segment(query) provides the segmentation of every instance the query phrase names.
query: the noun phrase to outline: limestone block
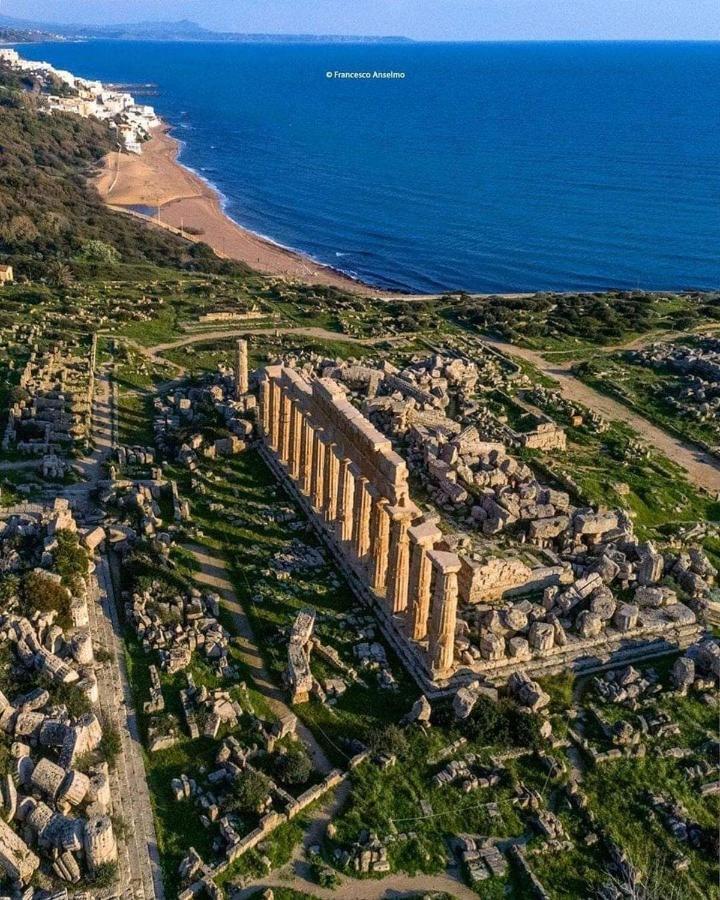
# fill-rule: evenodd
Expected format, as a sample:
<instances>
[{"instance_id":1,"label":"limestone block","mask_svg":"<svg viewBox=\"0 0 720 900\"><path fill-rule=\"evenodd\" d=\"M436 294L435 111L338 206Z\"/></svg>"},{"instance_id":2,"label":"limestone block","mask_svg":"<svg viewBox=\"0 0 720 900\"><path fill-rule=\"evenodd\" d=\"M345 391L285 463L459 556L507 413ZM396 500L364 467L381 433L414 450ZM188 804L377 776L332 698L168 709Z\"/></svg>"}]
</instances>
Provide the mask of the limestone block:
<instances>
[{"instance_id":1,"label":"limestone block","mask_svg":"<svg viewBox=\"0 0 720 900\"><path fill-rule=\"evenodd\" d=\"M639 611L638 607L633 604L622 604L617 610L614 616L613 621L614 625L622 632L626 632L633 629L637 626Z\"/></svg>"},{"instance_id":2,"label":"limestone block","mask_svg":"<svg viewBox=\"0 0 720 900\"><path fill-rule=\"evenodd\" d=\"M507 628L513 631L522 631L526 629L528 625L528 619L527 615L523 610L516 607L508 607L504 612L504 619Z\"/></svg>"},{"instance_id":3,"label":"limestone block","mask_svg":"<svg viewBox=\"0 0 720 900\"><path fill-rule=\"evenodd\" d=\"M578 616L576 622L576 627L579 634L582 638L593 638L598 636L602 629L602 620L598 614L585 609Z\"/></svg>"},{"instance_id":4,"label":"limestone block","mask_svg":"<svg viewBox=\"0 0 720 900\"><path fill-rule=\"evenodd\" d=\"M680 657L675 662L673 666L671 675L673 683L677 689L686 692L688 688L693 682L695 678L695 664L693 660L687 657Z\"/></svg>"},{"instance_id":5,"label":"limestone block","mask_svg":"<svg viewBox=\"0 0 720 900\"><path fill-rule=\"evenodd\" d=\"M480 652L483 659L490 660L500 660L505 658L505 642L503 637L493 632L488 632L481 637L480 642Z\"/></svg>"},{"instance_id":6,"label":"limestone block","mask_svg":"<svg viewBox=\"0 0 720 900\"><path fill-rule=\"evenodd\" d=\"M528 642L525 638L517 637L513 637L508 642L509 656L519 661L529 659L531 655L530 647Z\"/></svg>"},{"instance_id":7,"label":"limestone block","mask_svg":"<svg viewBox=\"0 0 720 900\"><path fill-rule=\"evenodd\" d=\"M598 615L604 621L611 620L616 608L616 603L612 593L607 587L603 587L594 591L590 602L590 611Z\"/></svg>"},{"instance_id":8,"label":"limestone block","mask_svg":"<svg viewBox=\"0 0 720 900\"><path fill-rule=\"evenodd\" d=\"M531 626L529 633L529 642L531 647L536 651L545 652L552 650L554 643L554 628L550 623L537 621Z\"/></svg>"}]
</instances>

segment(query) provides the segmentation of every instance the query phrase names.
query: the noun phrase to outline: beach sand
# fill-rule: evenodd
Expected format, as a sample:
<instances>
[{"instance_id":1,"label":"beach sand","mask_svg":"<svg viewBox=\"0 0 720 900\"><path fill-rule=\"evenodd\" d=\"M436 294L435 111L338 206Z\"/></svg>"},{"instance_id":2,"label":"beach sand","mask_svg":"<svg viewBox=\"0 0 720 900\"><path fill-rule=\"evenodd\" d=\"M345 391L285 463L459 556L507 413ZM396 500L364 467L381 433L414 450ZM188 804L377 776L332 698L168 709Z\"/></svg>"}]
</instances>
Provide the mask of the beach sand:
<instances>
[{"instance_id":1,"label":"beach sand","mask_svg":"<svg viewBox=\"0 0 720 900\"><path fill-rule=\"evenodd\" d=\"M385 296L386 292L365 285L298 253L280 247L239 226L224 213L218 193L202 179L178 162L179 143L160 127L144 146L142 156L115 152L105 158L102 171L94 181L102 199L112 207L126 211L137 206L159 208L159 215L148 220L175 232L188 228L191 233L183 233L192 240L205 241L221 257L239 260L261 273L314 284L330 285L356 293Z\"/></svg>"}]
</instances>

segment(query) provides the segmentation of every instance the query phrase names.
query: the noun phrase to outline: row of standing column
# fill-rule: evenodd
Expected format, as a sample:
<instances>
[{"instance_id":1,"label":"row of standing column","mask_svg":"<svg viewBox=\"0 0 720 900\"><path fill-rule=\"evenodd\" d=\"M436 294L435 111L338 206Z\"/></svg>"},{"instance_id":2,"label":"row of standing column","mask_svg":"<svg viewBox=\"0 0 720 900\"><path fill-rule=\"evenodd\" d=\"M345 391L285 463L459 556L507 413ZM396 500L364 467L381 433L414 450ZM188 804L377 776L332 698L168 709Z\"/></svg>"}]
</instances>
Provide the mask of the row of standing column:
<instances>
[{"instance_id":1,"label":"row of standing column","mask_svg":"<svg viewBox=\"0 0 720 900\"><path fill-rule=\"evenodd\" d=\"M380 597L390 615L404 615L407 637L418 642L427 641L431 666L436 674L448 673L453 664L458 585L457 579L460 563L457 555L433 549L442 536L436 525L424 521L413 525L416 509L391 504L376 491L361 471L322 430L315 427L301 406L272 378L261 387L261 417L266 439L302 492L306 495L357 567L362 570L374 592Z\"/></svg>"}]
</instances>

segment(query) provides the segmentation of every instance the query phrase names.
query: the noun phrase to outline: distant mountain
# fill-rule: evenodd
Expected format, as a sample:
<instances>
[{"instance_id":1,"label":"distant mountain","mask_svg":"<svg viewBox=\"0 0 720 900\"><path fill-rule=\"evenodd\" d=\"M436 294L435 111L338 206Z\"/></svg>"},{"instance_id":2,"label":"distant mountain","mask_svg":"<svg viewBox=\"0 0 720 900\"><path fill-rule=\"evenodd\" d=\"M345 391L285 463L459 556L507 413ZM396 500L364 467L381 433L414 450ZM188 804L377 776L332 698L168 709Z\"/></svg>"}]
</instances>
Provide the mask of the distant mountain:
<instances>
[{"instance_id":1,"label":"distant mountain","mask_svg":"<svg viewBox=\"0 0 720 900\"><path fill-rule=\"evenodd\" d=\"M361 36L331 35L251 34L231 32L216 32L206 29L194 22L187 20L175 22L145 22L126 24L95 26L72 24L52 24L28 21L0 15L0 30L9 29L46 33L49 39L59 36L66 39L147 40L170 41L185 41L267 43L409 43L411 39L399 36Z\"/></svg>"}]
</instances>

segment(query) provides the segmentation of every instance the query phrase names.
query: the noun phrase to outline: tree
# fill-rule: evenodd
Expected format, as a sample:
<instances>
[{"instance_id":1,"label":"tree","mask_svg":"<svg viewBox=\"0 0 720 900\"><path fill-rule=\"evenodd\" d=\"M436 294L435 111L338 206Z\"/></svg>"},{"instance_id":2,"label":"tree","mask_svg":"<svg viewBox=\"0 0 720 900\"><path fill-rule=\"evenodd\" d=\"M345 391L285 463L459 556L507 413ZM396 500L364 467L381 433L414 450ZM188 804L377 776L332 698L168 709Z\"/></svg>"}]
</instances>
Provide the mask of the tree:
<instances>
[{"instance_id":1,"label":"tree","mask_svg":"<svg viewBox=\"0 0 720 900\"><path fill-rule=\"evenodd\" d=\"M265 776L258 772L252 771L247 771L234 780L231 790L230 809L246 813L254 813L260 810L270 791L270 782Z\"/></svg>"},{"instance_id":2,"label":"tree","mask_svg":"<svg viewBox=\"0 0 720 900\"><path fill-rule=\"evenodd\" d=\"M275 759L274 770L278 779L286 784L303 784L307 782L312 772L312 763L307 753L302 749L298 747L277 755Z\"/></svg>"},{"instance_id":3,"label":"tree","mask_svg":"<svg viewBox=\"0 0 720 900\"><path fill-rule=\"evenodd\" d=\"M83 244L82 253L83 258L91 262L101 263L109 265L114 265L120 262L121 257L116 248L102 241L96 239L87 241Z\"/></svg>"}]
</instances>

